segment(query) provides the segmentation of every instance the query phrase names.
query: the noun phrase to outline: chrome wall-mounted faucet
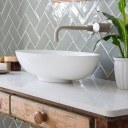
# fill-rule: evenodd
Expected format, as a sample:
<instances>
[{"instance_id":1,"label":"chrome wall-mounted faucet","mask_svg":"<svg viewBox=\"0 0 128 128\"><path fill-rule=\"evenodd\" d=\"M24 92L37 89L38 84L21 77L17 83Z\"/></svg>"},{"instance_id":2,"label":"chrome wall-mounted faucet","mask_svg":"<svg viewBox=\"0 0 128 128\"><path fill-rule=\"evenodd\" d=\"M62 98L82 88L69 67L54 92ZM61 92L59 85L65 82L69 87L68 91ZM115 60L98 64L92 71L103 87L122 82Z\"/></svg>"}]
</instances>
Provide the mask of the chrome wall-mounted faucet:
<instances>
[{"instance_id":1,"label":"chrome wall-mounted faucet","mask_svg":"<svg viewBox=\"0 0 128 128\"><path fill-rule=\"evenodd\" d=\"M91 25L79 26L61 26L58 28L57 29L55 32L54 36L54 40L57 41L58 41L58 37L60 30L64 29L73 30L82 30L91 31L95 33L98 32L106 32L106 33L110 31L110 25L107 21L106 23L95 23Z\"/></svg>"},{"instance_id":2,"label":"chrome wall-mounted faucet","mask_svg":"<svg viewBox=\"0 0 128 128\"><path fill-rule=\"evenodd\" d=\"M60 26L56 31L54 37L55 41L58 41L58 37L60 30L64 29L73 30L80 30L93 31L93 26L91 25L88 25L84 26Z\"/></svg>"}]
</instances>

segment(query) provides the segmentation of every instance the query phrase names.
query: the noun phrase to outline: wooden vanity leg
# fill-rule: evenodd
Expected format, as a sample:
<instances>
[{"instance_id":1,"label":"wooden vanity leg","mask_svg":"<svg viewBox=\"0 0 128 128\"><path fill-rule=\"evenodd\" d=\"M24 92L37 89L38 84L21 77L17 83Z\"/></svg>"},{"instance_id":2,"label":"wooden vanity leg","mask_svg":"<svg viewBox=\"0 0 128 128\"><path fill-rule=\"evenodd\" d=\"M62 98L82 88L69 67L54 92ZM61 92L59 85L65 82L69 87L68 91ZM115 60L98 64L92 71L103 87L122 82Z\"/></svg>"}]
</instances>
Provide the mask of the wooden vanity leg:
<instances>
[{"instance_id":1,"label":"wooden vanity leg","mask_svg":"<svg viewBox=\"0 0 128 128\"><path fill-rule=\"evenodd\" d=\"M124 120L120 120L109 122L108 123L108 127L106 128L128 128L128 119L122 119Z\"/></svg>"},{"instance_id":2,"label":"wooden vanity leg","mask_svg":"<svg viewBox=\"0 0 128 128\"><path fill-rule=\"evenodd\" d=\"M121 119L110 121L108 121L104 119L96 119L96 128L128 128L128 118L126 119Z\"/></svg>"},{"instance_id":3,"label":"wooden vanity leg","mask_svg":"<svg viewBox=\"0 0 128 128\"><path fill-rule=\"evenodd\" d=\"M98 119L100 118L96 119L95 120L95 128L107 128L107 125L106 120L102 119Z\"/></svg>"}]
</instances>

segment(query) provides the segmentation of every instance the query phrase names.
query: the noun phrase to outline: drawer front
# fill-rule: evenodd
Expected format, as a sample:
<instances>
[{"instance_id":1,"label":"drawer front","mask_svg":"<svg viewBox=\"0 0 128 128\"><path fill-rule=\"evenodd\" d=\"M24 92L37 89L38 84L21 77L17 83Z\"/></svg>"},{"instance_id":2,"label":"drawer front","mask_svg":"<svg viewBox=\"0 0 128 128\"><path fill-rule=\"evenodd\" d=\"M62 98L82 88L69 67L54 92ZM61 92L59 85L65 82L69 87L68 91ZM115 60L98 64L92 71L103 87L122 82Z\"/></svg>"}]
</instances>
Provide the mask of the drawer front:
<instances>
[{"instance_id":1,"label":"drawer front","mask_svg":"<svg viewBox=\"0 0 128 128\"><path fill-rule=\"evenodd\" d=\"M9 114L10 110L9 112L9 95L5 93L0 92L0 112L2 113Z\"/></svg>"},{"instance_id":2,"label":"drawer front","mask_svg":"<svg viewBox=\"0 0 128 128\"><path fill-rule=\"evenodd\" d=\"M89 128L90 120L89 118L85 117L75 114L58 109L50 106L45 105L28 100L14 96L12 96L11 99L11 114L14 116L19 118L23 120L44 128ZM47 120L45 120L39 124L35 123L36 121L34 118L35 114L35 112L38 116L37 117L36 119L40 118L41 116L36 112L43 112L47 115Z\"/></svg>"}]
</instances>

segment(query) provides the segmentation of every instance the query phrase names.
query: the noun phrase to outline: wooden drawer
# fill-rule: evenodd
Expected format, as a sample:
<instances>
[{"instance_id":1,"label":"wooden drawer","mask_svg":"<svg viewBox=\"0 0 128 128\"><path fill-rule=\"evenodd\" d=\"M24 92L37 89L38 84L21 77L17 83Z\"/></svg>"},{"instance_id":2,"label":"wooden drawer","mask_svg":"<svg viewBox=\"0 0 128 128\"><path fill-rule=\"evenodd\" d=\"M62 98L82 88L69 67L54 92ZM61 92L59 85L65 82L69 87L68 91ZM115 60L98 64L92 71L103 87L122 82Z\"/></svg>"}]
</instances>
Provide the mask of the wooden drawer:
<instances>
[{"instance_id":1,"label":"wooden drawer","mask_svg":"<svg viewBox=\"0 0 128 128\"><path fill-rule=\"evenodd\" d=\"M58 109L50 106L45 105L35 102L21 98L14 96L12 96L11 99L11 114L16 117L23 120L44 128L89 128L90 120L89 118L85 117L75 114ZM47 114L47 118L46 120L46 116ZM42 111L42 116L41 114Z\"/></svg>"},{"instance_id":2,"label":"wooden drawer","mask_svg":"<svg viewBox=\"0 0 128 128\"><path fill-rule=\"evenodd\" d=\"M0 92L0 112L2 113L9 114L10 110L9 112L9 99L10 95L5 93Z\"/></svg>"}]
</instances>

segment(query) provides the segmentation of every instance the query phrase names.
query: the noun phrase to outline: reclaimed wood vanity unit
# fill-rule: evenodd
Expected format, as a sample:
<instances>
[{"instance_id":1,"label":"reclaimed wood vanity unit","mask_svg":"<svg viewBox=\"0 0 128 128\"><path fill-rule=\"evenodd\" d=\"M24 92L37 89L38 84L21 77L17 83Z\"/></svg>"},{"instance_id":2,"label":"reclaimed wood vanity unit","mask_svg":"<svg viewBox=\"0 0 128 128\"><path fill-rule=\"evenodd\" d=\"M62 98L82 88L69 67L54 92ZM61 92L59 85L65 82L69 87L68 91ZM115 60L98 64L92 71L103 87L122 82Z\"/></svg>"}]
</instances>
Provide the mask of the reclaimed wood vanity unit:
<instances>
[{"instance_id":1,"label":"reclaimed wood vanity unit","mask_svg":"<svg viewBox=\"0 0 128 128\"><path fill-rule=\"evenodd\" d=\"M86 78L86 79L72 83L49 83L38 81L36 77L32 75L25 72L11 72L10 74L4 75L0 75L0 114L6 114L9 116L15 117L25 122L32 124L36 128L40 127L41 128L128 128L128 91L125 91L117 89L115 82L97 79Z\"/></svg>"}]
</instances>

